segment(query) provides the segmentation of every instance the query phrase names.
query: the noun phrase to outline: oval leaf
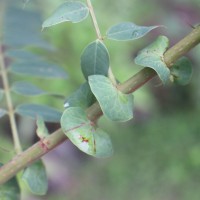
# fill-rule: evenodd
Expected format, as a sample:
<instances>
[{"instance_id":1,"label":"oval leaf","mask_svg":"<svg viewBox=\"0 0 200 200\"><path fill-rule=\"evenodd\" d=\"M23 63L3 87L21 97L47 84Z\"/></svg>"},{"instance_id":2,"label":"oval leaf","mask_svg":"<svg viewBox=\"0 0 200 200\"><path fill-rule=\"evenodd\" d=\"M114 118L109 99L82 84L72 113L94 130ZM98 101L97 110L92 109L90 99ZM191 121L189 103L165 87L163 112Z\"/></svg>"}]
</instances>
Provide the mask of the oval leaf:
<instances>
[{"instance_id":1,"label":"oval leaf","mask_svg":"<svg viewBox=\"0 0 200 200\"><path fill-rule=\"evenodd\" d=\"M133 111L132 113L133 107L133 98L132 94L124 94L117 89L107 77L100 75L94 75L89 77L89 84L93 93L98 101L102 110L105 115L105 116L114 121L126 121L130 120L133 116Z\"/></svg>"},{"instance_id":2,"label":"oval leaf","mask_svg":"<svg viewBox=\"0 0 200 200\"><path fill-rule=\"evenodd\" d=\"M11 69L10 67L11 72L12 72L23 75L28 75L37 77L48 78L60 78L65 79L67 76L65 70L60 67L54 64L50 63L41 60L37 60L33 61L33 60L31 61L17 62L11 65Z\"/></svg>"},{"instance_id":3,"label":"oval leaf","mask_svg":"<svg viewBox=\"0 0 200 200\"><path fill-rule=\"evenodd\" d=\"M112 145L111 141L109 137L105 132L100 129L95 127L92 122L88 120L86 114L82 108L76 107L71 107L67 109L66 109L63 114L61 118L61 125L62 129L67 136L72 142L75 145L82 151L90 155L97 157L106 157L111 156L113 152Z\"/></svg>"},{"instance_id":4,"label":"oval leaf","mask_svg":"<svg viewBox=\"0 0 200 200\"><path fill-rule=\"evenodd\" d=\"M149 67L155 70L162 81L164 83L168 82L169 80L170 75L170 71L164 61L164 57L163 56L169 44L169 41L167 37L163 36L159 36L154 42L139 52L139 53L135 59L135 63L142 66L147 67Z\"/></svg>"},{"instance_id":5,"label":"oval leaf","mask_svg":"<svg viewBox=\"0 0 200 200\"><path fill-rule=\"evenodd\" d=\"M15 112L19 114L19 115L32 117L32 118L36 119L38 117L36 116L41 116L44 121L49 122L59 122L62 114L61 112L55 109L45 105L31 104L23 104L16 107L16 111Z\"/></svg>"},{"instance_id":6,"label":"oval leaf","mask_svg":"<svg viewBox=\"0 0 200 200\"><path fill-rule=\"evenodd\" d=\"M182 58L181 58L170 68L171 74L173 77L173 82L180 85L187 85L190 81L192 74L192 65L189 59L185 57L184 57Z\"/></svg>"},{"instance_id":7,"label":"oval leaf","mask_svg":"<svg viewBox=\"0 0 200 200\"><path fill-rule=\"evenodd\" d=\"M68 1L59 6L51 16L46 20L44 22L42 25L42 28L48 27L64 22L69 21L75 23L77 23L83 20L87 17L89 12L88 8L84 3L76 1L77 2L72 1Z\"/></svg>"},{"instance_id":8,"label":"oval leaf","mask_svg":"<svg viewBox=\"0 0 200 200\"><path fill-rule=\"evenodd\" d=\"M17 181L15 177L13 178L4 184L0 186L0 199L3 200L20 200L20 189ZM2 165L3 164L0 164L0 168Z\"/></svg>"},{"instance_id":9,"label":"oval leaf","mask_svg":"<svg viewBox=\"0 0 200 200\"><path fill-rule=\"evenodd\" d=\"M65 109L66 108L71 107L80 107L84 109L85 108L87 108L95 102L95 98L92 92L91 91L89 84L87 82L83 84L82 84L79 89L72 94L72 95L67 98L64 104Z\"/></svg>"},{"instance_id":10,"label":"oval leaf","mask_svg":"<svg viewBox=\"0 0 200 200\"><path fill-rule=\"evenodd\" d=\"M47 191L48 187L48 182L45 167L41 160L36 162L24 170L22 177L22 179L25 184L33 194L40 195L45 195Z\"/></svg>"},{"instance_id":11,"label":"oval leaf","mask_svg":"<svg viewBox=\"0 0 200 200\"><path fill-rule=\"evenodd\" d=\"M16 82L12 85L11 89L13 89L11 90L19 94L27 96L34 96L47 94L48 93L42 90L36 86L30 83L23 81L19 81L21 82Z\"/></svg>"},{"instance_id":12,"label":"oval leaf","mask_svg":"<svg viewBox=\"0 0 200 200\"><path fill-rule=\"evenodd\" d=\"M82 71L86 79L88 79L88 76L98 74L107 76L108 75L109 63L109 55L108 51L106 47L101 41L97 40L87 46L84 50L81 56L81 65Z\"/></svg>"},{"instance_id":13,"label":"oval leaf","mask_svg":"<svg viewBox=\"0 0 200 200\"><path fill-rule=\"evenodd\" d=\"M159 27L160 26L148 26L150 27L144 26L139 26L133 23L129 22L125 22L112 26L107 32L107 38L114 40L124 41L133 40L137 39L142 37L148 33L152 30Z\"/></svg>"}]
</instances>

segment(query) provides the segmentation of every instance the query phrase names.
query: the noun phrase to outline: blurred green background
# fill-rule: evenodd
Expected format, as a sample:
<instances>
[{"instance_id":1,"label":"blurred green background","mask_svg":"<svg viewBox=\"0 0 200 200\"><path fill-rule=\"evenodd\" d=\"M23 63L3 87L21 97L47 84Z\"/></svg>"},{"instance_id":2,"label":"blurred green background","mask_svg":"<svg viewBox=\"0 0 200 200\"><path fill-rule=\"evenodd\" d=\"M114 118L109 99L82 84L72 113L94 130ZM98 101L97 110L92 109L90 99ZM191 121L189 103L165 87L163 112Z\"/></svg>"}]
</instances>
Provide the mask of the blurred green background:
<instances>
[{"instance_id":1,"label":"blurred green background","mask_svg":"<svg viewBox=\"0 0 200 200\"><path fill-rule=\"evenodd\" d=\"M113 157L106 159L98 159L92 158L82 153L68 141L43 157L47 169L49 180L49 187L48 194L43 197L32 196L28 192L23 195L23 200L78 200L113 200L129 199L136 200L200 200L200 119L199 115L200 107L200 92L199 88L200 80L200 46L198 46L188 54L193 63L193 76L190 84L183 87L171 85L162 86L156 78L134 93L134 119L126 123L114 123L103 117L99 121L100 126L110 134L115 151ZM135 65L133 60L137 52L154 40L160 34L166 35L170 40L170 45L173 45L192 30L191 26L200 23L200 0L146 0L142 1L138 0L115 1L107 0L92 0L102 34L105 35L106 30L114 24L125 21L130 21L140 25L156 25L160 24L167 27L155 30L143 38L132 42L105 41L110 53L112 69L118 80L123 82L142 68ZM41 24L63 0L30 0L23 10L23 5L21 0L11 1L7 8L15 6L28 14L36 12L38 17L36 31L48 45L37 44L31 49L64 68L68 74L68 80L44 81L36 78L30 80L44 89L68 96L84 81L80 68L80 55L87 44L94 41L96 37L90 18L79 24L64 23L41 31ZM18 118L20 134L24 147L29 146L35 139L35 122L28 118ZM30 102L47 104L63 110L63 100L45 97L33 98L27 98L14 95L13 99L16 104L20 102ZM7 149L12 149L8 119L6 117L2 119L0 131L0 146ZM13 154L2 150L1 155L1 162L7 162ZM49 130L54 130L59 126L55 124L48 124ZM11 77L11 81L22 77ZM28 48L27 44L20 48ZM31 78L23 77L24 81ZM6 38L7 32L3 31ZM32 20L27 22L31 24Z\"/></svg>"}]
</instances>

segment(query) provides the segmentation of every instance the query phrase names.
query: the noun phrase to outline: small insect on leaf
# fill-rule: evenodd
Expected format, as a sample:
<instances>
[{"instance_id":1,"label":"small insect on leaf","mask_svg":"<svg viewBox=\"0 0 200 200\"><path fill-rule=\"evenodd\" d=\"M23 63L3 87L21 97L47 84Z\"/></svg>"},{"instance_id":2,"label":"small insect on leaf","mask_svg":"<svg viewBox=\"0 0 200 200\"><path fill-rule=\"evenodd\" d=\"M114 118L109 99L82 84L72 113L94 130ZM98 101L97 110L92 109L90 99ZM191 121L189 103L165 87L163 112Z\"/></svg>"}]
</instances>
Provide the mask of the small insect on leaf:
<instances>
[{"instance_id":1,"label":"small insect on leaf","mask_svg":"<svg viewBox=\"0 0 200 200\"><path fill-rule=\"evenodd\" d=\"M135 63L144 67L149 67L156 71L156 72L163 83L165 84L169 81L170 75L170 71L164 61L164 56L163 56L169 44L169 41L167 37L163 36L159 36L155 41L145 48L139 52L139 53L135 59Z\"/></svg>"}]
</instances>

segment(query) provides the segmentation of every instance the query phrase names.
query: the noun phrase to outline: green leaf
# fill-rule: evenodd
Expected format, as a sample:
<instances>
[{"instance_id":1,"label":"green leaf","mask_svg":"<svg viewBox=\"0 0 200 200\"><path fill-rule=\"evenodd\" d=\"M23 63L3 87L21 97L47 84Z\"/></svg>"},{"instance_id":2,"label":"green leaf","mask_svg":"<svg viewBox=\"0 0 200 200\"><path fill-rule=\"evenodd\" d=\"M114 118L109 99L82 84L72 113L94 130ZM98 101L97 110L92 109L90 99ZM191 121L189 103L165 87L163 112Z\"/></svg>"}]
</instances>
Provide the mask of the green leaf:
<instances>
[{"instance_id":1,"label":"green leaf","mask_svg":"<svg viewBox=\"0 0 200 200\"><path fill-rule=\"evenodd\" d=\"M48 182L45 167L41 160L40 160L30 166L24 170L24 172L22 176L22 179L26 185L33 194L40 195L45 195L47 191L48 187Z\"/></svg>"},{"instance_id":2,"label":"green leaf","mask_svg":"<svg viewBox=\"0 0 200 200\"><path fill-rule=\"evenodd\" d=\"M140 38L144 36L152 30L161 26L148 26L150 27L144 26L139 26L133 23L129 22L124 22L113 26L107 31L107 38L114 40L124 41L133 40Z\"/></svg>"},{"instance_id":3,"label":"green leaf","mask_svg":"<svg viewBox=\"0 0 200 200\"><path fill-rule=\"evenodd\" d=\"M106 47L101 41L97 40L88 45L84 50L81 56L81 65L82 71L86 79L88 79L88 76L98 74L107 76L108 75L109 63L109 55L108 51Z\"/></svg>"},{"instance_id":4,"label":"green leaf","mask_svg":"<svg viewBox=\"0 0 200 200\"><path fill-rule=\"evenodd\" d=\"M12 85L11 89L13 89L11 90L19 94L27 96L34 96L47 94L48 93L42 90L36 86L28 82L22 81L18 82L16 82Z\"/></svg>"},{"instance_id":5,"label":"green leaf","mask_svg":"<svg viewBox=\"0 0 200 200\"><path fill-rule=\"evenodd\" d=\"M67 76L65 70L60 67L54 64L46 62L47 61L37 60L33 61L33 60L31 61L17 62L11 65L11 69L10 67L11 72L13 72L22 75L26 75L38 77L47 78L60 78L65 79Z\"/></svg>"},{"instance_id":6,"label":"green leaf","mask_svg":"<svg viewBox=\"0 0 200 200\"><path fill-rule=\"evenodd\" d=\"M82 151L90 155L97 157L107 157L111 156L113 152L112 145L111 141L109 137L105 132L98 128L94 126L93 122L89 121L86 114L82 108L76 107L71 107L67 109L66 109L63 114L61 118L61 125L62 129L67 136L72 142L75 145Z\"/></svg>"},{"instance_id":7,"label":"green leaf","mask_svg":"<svg viewBox=\"0 0 200 200\"><path fill-rule=\"evenodd\" d=\"M3 200L20 200L20 190L19 186L15 177L13 178L7 182L0 186L0 199ZM3 164L0 164L0 168L2 165Z\"/></svg>"},{"instance_id":8,"label":"green leaf","mask_svg":"<svg viewBox=\"0 0 200 200\"><path fill-rule=\"evenodd\" d=\"M72 95L67 98L64 104L65 109L66 108L71 107L80 107L84 109L85 108L87 108L95 102L95 98L92 92L91 91L90 87L87 81L86 83L82 84L79 89L72 94Z\"/></svg>"},{"instance_id":9,"label":"green leaf","mask_svg":"<svg viewBox=\"0 0 200 200\"><path fill-rule=\"evenodd\" d=\"M41 139L42 139L48 136L49 134L49 132L42 117L41 116L37 116L36 122L37 126L36 132L38 137Z\"/></svg>"},{"instance_id":10,"label":"green leaf","mask_svg":"<svg viewBox=\"0 0 200 200\"><path fill-rule=\"evenodd\" d=\"M126 121L130 120L133 116L133 111L132 113L133 107L133 98L132 94L124 94L117 89L107 77L100 75L94 75L89 77L89 84L93 93L98 101L102 110L105 115L105 116L114 121Z\"/></svg>"},{"instance_id":11,"label":"green leaf","mask_svg":"<svg viewBox=\"0 0 200 200\"><path fill-rule=\"evenodd\" d=\"M29 51L20 49L21 50L17 49L18 50L14 49L8 49L10 50L6 51L6 56L13 58L15 60L27 60L27 61L39 59L41 60L41 57L36 54L33 53Z\"/></svg>"},{"instance_id":12,"label":"green leaf","mask_svg":"<svg viewBox=\"0 0 200 200\"><path fill-rule=\"evenodd\" d=\"M164 83L168 82L169 80L170 75L170 71L166 64L165 64L163 55L165 52L169 44L169 41L167 37L163 36L159 36L154 42L139 52L138 56L135 59L135 63L142 66L147 67L149 67L155 70L162 81Z\"/></svg>"},{"instance_id":13,"label":"green leaf","mask_svg":"<svg viewBox=\"0 0 200 200\"><path fill-rule=\"evenodd\" d=\"M2 28L4 31L4 35L3 40L4 44L10 47L19 48L17 47L34 46L32 45L39 47L48 49L52 50L50 49L54 48L43 39L42 38L42 34L40 30L42 16L41 18L41 13L35 10L36 11L32 11L25 9L20 9L13 6L13 1L11 1L10 4L5 11L4 22L4 27Z\"/></svg>"},{"instance_id":14,"label":"green leaf","mask_svg":"<svg viewBox=\"0 0 200 200\"><path fill-rule=\"evenodd\" d=\"M42 25L42 28L48 27L64 22L69 21L73 23L77 23L82 21L88 16L89 10L87 6L84 3L76 1L67 1L58 7L52 15L46 20L44 22Z\"/></svg>"},{"instance_id":15,"label":"green leaf","mask_svg":"<svg viewBox=\"0 0 200 200\"><path fill-rule=\"evenodd\" d=\"M7 110L0 108L0 118L1 118L7 114L8 113Z\"/></svg>"},{"instance_id":16,"label":"green leaf","mask_svg":"<svg viewBox=\"0 0 200 200\"><path fill-rule=\"evenodd\" d=\"M22 105L17 106L15 112L19 114L19 115L32 117L32 118L36 119L37 116L41 116L42 117L44 121L49 122L59 122L62 114L61 112L55 109L45 105L31 104L20 104Z\"/></svg>"},{"instance_id":17,"label":"green leaf","mask_svg":"<svg viewBox=\"0 0 200 200\"><path fill-rule=\"evenodd\" d=\"M170 68L171 74L173 77L173 82L180 85L187 85L190 81L192 74L192 64L188 58L184 57L181 58Z\"/></svg>"}]
</instances>

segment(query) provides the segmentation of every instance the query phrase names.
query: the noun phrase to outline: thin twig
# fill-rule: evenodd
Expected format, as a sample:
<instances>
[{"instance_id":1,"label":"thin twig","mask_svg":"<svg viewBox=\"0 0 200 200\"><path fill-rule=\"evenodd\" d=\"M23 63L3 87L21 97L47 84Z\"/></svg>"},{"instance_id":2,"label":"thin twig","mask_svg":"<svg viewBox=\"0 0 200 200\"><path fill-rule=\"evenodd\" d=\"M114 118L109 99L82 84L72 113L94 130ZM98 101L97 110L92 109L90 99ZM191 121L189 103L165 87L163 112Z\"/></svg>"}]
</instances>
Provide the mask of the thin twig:
<instances>
[{"instance_id":1,"label":"thin twig","mask_svg":"<svg viewBox=\"0 0 200 200\"><path fill-rule=\"evenodd\" d=\"M11 98L10 89L9 85L8 76L5 64L4 57L3 46L0 42L0 65L2 80L5 94L7 105L8 112L11 128L13 139L15 149L16 153L21 153L22 151L22 150L17 129L13 105ZM4 12L6 8L4 0L1 4L1 8L0 13L1 13L0 20L0 27L3 27ZM2 32L0 32L0 37L2 40Z\"/></svg>"},{"instance_id":2,"label":"thin twig","mask_svg":"<svg viewBox=\"0 0 200 200\"><path fill-rule=\"evenodd\" d=\"M11 98L10 89L9 84L8 77L4 60L2 45L0 43L0 64L2 79L4 90L5 95L7 104L8 112L11 128L14 144L15 150L17 154L22 152L22 150L20 142L18 133L17 128L14 112L14 110Z\"/></svg>"}]
</instances>

